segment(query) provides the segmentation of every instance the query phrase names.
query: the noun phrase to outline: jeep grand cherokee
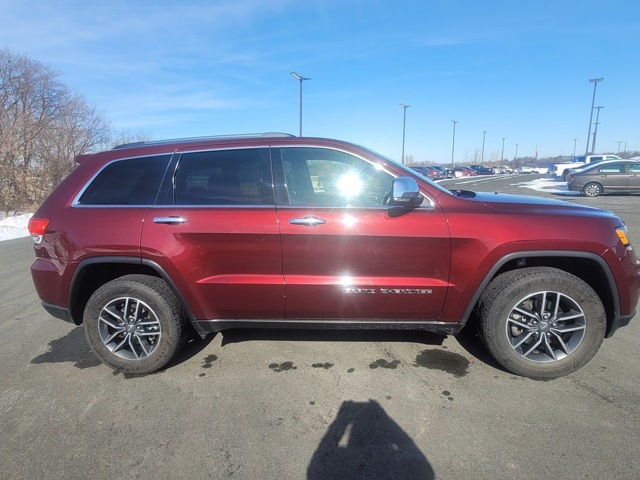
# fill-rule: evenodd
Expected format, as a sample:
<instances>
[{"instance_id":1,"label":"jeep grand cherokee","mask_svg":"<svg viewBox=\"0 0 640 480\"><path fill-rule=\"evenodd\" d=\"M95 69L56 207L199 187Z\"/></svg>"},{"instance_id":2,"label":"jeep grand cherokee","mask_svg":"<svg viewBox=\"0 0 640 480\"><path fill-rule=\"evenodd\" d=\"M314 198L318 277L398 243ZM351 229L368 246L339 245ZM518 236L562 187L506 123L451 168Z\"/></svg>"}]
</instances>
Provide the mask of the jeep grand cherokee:
<instances>
[{"instance_id":1,"label":"jeep grand cherokee","mask_svg":"<svg viewBox=\"0 0 640 480\"><path fill-rule=\"evenodd\" d=\"M89 345L106 365L125 372L148 373L164 367L187 340L191 328L201 335L233 327L338 328L372 328L425 330L442 334L457 334L472 318L487 349L506 370L534 378L553 378L577 370L594 356L602 342L634 316L640 288L640 268L623 221L612 213L572 203L501 194L448 191L410 169L359 146L336 140L268 134L135 143L78 158L79 164L37 211L30 223L36 257L31 269L35 286L45 308L54 315L84 327Z\"/></svg>"}]
</instances>

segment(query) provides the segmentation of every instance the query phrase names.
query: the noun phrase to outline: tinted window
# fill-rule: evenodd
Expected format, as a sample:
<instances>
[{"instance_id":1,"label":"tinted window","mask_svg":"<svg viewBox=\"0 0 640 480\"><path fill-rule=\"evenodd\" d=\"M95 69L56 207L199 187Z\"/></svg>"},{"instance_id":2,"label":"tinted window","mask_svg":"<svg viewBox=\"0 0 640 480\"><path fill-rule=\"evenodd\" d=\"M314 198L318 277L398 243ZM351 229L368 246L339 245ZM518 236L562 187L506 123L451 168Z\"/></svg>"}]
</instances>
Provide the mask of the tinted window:
<instances>
[{"instance_id":1,"label":"tinted window","mask_svg":"<svg viewBox=\"0 0 640 480\"><path fill-rule=\"evenodd\" d=\"M142 206L154 204L159 187L170 159L171 155L144 157L122 160L109 164L100 172L83 193L78 203L82 205L137 205Z\"/></svg>"},{"instance_id":2,"label":"tinted window","mask_svg":"<svg viewBox=\"0 0 640 480\"><path fill-rule=\"evenodd\" d=\"M174 196L176 205L253 205L274 204L270 165L264 149L240 149L191 153L182 155L175 178Z\"/></svg>"},{"instance_id":3,"label":"tinted window","mask_svg":"<svg viewBox=\"0 0 640 480\"><path fill-rule=\"evenodd\" d=\"M640 164L629 164L628 167L629 172L632 173L637 174L635 173L640 173Z\"/></svg>"},{"instance_id":4,"label":"tinted window","mask_svg":"<svg viewBox=\"0 0 640 480\"><path fill-rule=\"evenodd\" d=\"M383 206L387 194L391 191L393 177L363 160L346 153L327 149L315 148L286 148L281 150L282 165L284 172L286 190L289 204L296 205L340 207L350 207Z\"/></svg>"}]
</instances>

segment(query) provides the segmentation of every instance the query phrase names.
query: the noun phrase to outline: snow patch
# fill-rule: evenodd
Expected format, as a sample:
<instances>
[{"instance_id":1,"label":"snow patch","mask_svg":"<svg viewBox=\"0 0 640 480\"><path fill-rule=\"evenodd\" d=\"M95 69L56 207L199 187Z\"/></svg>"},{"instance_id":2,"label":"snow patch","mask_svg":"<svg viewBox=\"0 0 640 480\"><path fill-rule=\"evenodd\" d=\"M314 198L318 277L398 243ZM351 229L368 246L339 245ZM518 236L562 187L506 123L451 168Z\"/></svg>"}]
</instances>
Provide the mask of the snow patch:
<instances>
[{"instance_id":1,"label":"snow patch","mask_svg":"<svg viewBox=\"0 0 640 480\"><path fill-rule=\"evenodd\" d=\"M0 241L7 240L29 236L28 228L28 223L33 214L24 214L3 218L4 214L0 214L0 232Z\"/></svg>"},{"instance_id":2,"label":"snow patch","mask_svg":"<svg viewBox=\"0 0 640 480\"><path fill-rule=\"evenodd\" d=\"M511 185L513 186L517 186L521 188L526 188L541 192L565 195L568 196L580 196L579 192L568 191L566 182L564 182L550 178L540 178L526 182L522 182Z\"/></svg>"}]
</instances>

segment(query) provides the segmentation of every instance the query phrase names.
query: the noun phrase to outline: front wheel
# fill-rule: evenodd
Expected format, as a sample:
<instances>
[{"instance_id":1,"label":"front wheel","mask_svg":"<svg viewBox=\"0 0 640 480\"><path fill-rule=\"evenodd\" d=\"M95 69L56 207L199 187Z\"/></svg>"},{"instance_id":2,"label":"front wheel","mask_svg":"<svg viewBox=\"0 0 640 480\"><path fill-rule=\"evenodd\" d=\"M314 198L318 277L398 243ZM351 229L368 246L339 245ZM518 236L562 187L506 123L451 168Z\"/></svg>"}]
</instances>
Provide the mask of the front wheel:
<instances>
[{"instance_id":1,"label":"front wheel","mask_svg":"<svg viewBox=\"0 0 640 480\"><path fill-rule=\"evenodd\" d=\"M479 318L481 335L486 346L494 358L506 369L516 374L536 379L552 379L574 372L587 363L597 352L604 338L606 323L605 311L599 298L593 289L581 279L562 270L546 267L535 267L506 272L493 280L482 295L479 306Z\"/></svg>"},{"instance_id":2,"label":"front wheel","mask_svg":"<svg viewBox=\"0 0 640 480\"><path fill-rule=\"evenodd\" d=\"M95 291L88 301L84 314L85 335L92 349L102 362L114 369L128 373L144 374L154 372L167 364L185 343L187 323L186 318L175 296L164 281L156 277L144 275L127 275L108 282Z\"/></svg>"}]
</instances>

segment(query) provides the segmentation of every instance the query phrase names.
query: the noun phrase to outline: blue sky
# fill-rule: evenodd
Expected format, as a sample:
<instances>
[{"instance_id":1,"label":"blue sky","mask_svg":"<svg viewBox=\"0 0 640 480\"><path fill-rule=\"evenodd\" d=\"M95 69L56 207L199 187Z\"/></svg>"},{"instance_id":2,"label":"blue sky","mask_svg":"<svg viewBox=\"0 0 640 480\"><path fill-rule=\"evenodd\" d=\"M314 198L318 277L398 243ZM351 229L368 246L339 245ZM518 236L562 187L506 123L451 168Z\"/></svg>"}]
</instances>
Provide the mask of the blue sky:
<instances>
[{"instance_id":1,"label":"blue sky","mask_svg":"<svg viewBox=\"0 0 640 480\"><path fill-rule=\"evenodd\" d=\"M513 158L518 143L518 156L538 156L572 155L576 137L578 154L585 151L593 87L588 78L605 77L597 86L596 106L601 106L596 151L617 153L619 140L630 150L640 150L640 4L637 0L473 1L277 0L147 1L1 0L0 46L47 64L60 73L62 81L86 97L89 103L105 113L116 129L143 132L157 138L277 131L298 134L299 83L289 75L293 71L313 79L304 83L303 134L351 140L399 160L402 147L403 101L407 106L405 153L417 161L451 162L453 118L456 123L455 162L472 162L479 154L486 129L485 161L500 158L504 136L506 158Z\"/></svg>"}]
</instances>

